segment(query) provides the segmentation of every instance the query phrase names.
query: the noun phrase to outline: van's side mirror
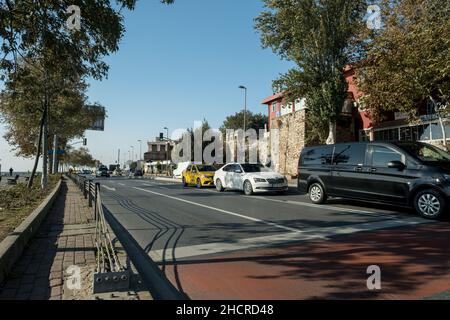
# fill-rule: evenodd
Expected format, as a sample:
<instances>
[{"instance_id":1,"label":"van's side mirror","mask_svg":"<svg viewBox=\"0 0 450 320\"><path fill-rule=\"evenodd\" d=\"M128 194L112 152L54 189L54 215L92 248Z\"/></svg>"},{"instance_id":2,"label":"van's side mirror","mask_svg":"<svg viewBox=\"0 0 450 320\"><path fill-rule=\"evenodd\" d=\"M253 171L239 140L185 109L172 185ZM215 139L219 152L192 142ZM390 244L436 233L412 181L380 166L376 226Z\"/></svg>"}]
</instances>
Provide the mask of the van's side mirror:
<instances>
[{"instance_id":1,"label":"van's side mirror","mask_svg":"<svg viewBox=\"0 0 450 320\"><path fill-rule=\"evenodd\" d=\"M390 168L397 169L400 171L404 170L406 167L406 166L403 162L399 161L392 161L388 163L388 167Z\"/></svg>"}]
</instances>

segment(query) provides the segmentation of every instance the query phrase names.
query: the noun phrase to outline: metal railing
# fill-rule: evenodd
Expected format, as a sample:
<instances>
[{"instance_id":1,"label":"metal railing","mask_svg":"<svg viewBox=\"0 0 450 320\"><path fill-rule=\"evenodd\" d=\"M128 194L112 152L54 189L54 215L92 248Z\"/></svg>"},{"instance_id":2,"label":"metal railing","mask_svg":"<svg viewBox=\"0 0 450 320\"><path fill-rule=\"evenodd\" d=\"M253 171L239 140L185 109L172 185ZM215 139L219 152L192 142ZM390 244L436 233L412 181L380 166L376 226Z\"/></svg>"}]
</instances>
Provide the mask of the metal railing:
<instances>
[{"instance_id":1,"label":"metal railing","mask_svg":"<svg viewBox=\"0 0 450 320\"><path fill-rule=\"evenodd\" d=\"M113 244L110 228L105 218L101 197L101 189L100 184L84 176L72 174L68 176L79 188L83 194L84 198L88 200L89 207L94 209L95 231L94 239L96 250L96 270L94 276L94 293L102 293L114 291L125 290L129 289L129 272L124 269L119 260Z\"/></svg>"}]
</instances>

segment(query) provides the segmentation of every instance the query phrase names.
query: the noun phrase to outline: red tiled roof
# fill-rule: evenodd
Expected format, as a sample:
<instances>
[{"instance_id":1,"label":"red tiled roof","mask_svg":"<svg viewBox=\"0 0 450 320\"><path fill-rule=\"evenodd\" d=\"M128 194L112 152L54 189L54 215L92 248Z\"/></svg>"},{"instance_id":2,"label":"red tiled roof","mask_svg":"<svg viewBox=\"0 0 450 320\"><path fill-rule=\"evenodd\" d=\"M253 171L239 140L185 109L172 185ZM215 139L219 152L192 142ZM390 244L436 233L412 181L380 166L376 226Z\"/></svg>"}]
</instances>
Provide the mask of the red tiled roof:
<instances>
[{"instance_id":1,"label":"red tiled roof","mask_svg":"<svg viewBox=\"0 0 450 320\"><path fill-rule=\"evenodd\" d=\"M268 104L275 100L276 100L282 97L283 96L283 92L279 92L281 93L278 93L274 95L270 96L266 98L262 101L262 104Z\"/></svg>"}]
</instances>

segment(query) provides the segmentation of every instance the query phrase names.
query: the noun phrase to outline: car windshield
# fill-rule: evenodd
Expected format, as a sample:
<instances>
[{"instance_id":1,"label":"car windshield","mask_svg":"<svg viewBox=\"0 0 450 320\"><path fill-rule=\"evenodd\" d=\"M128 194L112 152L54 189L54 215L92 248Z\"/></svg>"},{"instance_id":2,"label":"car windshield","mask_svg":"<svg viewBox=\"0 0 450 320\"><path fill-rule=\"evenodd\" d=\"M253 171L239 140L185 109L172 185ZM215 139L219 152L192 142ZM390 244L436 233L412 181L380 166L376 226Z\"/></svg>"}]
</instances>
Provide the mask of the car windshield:
<instances>
[{"instance_id":1,"label":"car windshield","mask_svg":"<svg viewBox=\"0 0 450 320\"><path fill-rule=\"evenodd\" d=\"M407 143L399 145L404 149L410 154L424 162L428 163L431 162L450 162L450 154L434 146L420 143Z\"/></svg>"},{"instance_id":2,"label":"car windshield","mask_svg":"<svg viewBox=\"0 0 450 320\"><path fill-rule=\"evenodd\" d=\"M263 172L270 172L270 169L260 164L241 164L242 168L243 168L244 172L248 173Z\"/></svg>"},{"instance_id":3,"label":"car windshield","mask_svg":"<svg viewBox=\"0 0 450 320\"><path fill-rule=\"evenodd\" d=\"M217 170L212 166L208 165L198 165L197 167L200 172L213 172Z\"/></svg>"}]
</instances>

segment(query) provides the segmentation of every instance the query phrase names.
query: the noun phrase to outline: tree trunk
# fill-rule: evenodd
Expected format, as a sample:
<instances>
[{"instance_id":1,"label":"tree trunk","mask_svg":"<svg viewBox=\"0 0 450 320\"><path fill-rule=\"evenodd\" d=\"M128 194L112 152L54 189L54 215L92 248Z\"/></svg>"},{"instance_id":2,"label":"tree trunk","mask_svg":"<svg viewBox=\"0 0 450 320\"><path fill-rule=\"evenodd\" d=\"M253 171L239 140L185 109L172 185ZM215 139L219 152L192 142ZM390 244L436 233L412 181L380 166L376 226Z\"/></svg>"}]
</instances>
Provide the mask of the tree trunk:
<instances>
[{"instance_id":1,"label":"tree trunk","mask_svg":"<svg viewBox=\"0 0 450 320\"><path fill-rule=\"evenodd\" d=\"M44 118L43 136L42 147L43 158L42 169L41 187L42 189L46 189L48 185L48 170L47 172L48 166L47 168L48 162L48 113L48 107L47 102L46 100L45 107L45 112L46 116Z\"/></svg>"},{"instance_id":2,"label":"tree trunk","mask_svg":"<svg viewBox=\"0 0 450 320\"><path fill-rule=\"evenodd\" d=\"M46 116L46 114L44 110L40 123L40 128L37 148L35 161L34 164L30 178L28 182L27 188L29 189L32 187L36 173L39 160L41 153L42 139L43 137L44 123Z\"/></svg>"},{"instance_id":3,"label":"tree trunk","mask_svg":"<svg viewBox=\"0 0 450 320\"><path fill-rule=\"evenodd\" d=\"M432 96L429 96L434 106L435 111L438 116L440 125L442 132L443 141L443 145L448 152L448 148L447 141L446 132L444 124L440 111L437 106L436 102Z\"/></svg>"},{"instance_id":4,"label":"tree trunk","mask_svg":"<svg viewBox=\"0 0 450 320\"><path fill-rule=\"evenodd\" d=\"M337 143L336 142L336 122L334 121L330 121L329 124L329 135L326 141L327 146L328 145Z\"/></svg>"}]
</instances>

